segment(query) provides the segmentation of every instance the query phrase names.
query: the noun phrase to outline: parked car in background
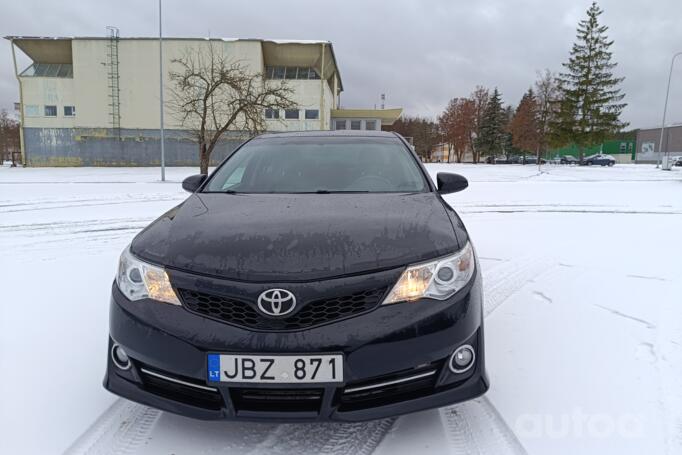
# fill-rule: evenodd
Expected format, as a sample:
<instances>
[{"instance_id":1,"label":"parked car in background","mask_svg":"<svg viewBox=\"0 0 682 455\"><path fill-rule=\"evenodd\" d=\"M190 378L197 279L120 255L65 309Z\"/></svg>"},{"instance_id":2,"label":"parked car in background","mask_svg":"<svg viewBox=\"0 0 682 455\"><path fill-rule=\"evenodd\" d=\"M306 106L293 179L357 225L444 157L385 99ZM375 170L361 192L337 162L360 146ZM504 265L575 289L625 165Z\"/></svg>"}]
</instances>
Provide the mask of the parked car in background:
<instances>
[{"instance_id":1,"label":"parked car in background","mask_svg":"<svg viewBox=\"0 0 682 455\"><path fill-rule=\"evenodd\" d=\"M675 157L671 157L671 165L674 166L682 167L682 156L673 156Z\"/></svg>"},{"instance_id":2,"label":"parked car in background","mask_svg":"<svg viewBox=\"0 0 682 455\"><path fill-rule=\"evenodd\" d=\"M495 164L513 164L514 162L514 156L502 156L500 157L496 157L495 160Z\"/></svg>"},{"instance_id":3,"label":"parked car in background","mask_svg":"<svg viewBox=\"0 0 682 455\"><path fill-rule=\"evenodd\" d=\"M611 166L615 165L616 161L614 157L610 155L600 154L596 154L584 158L580 164L585 165L591 166L592 165Z\"/></svg>"},{"instance_id":4,"label":"parked car in background","mask_svg":"<svg viewBox=\"0 0 682 455\"><path fill-rule=\"evenodd\" d=\"M563 165L567 165L578 164L581 162L578 159L573 156L569 155L564 155L566 156L561 157L559 163Z\"/></svg>"},{"instance_id":5,"label":"parked car in background","mask_svg":"<svg viewBox=\"0 0 682 455\"><path fill-rule=\"evenodd\" d=\"M521 157L519 162L522 164L538 164L538 160L536 156L532 155L526 155L528 156ZM542 158L540 160L540 164L545 164L546 160Z\"/></svg>"}]
</instances>

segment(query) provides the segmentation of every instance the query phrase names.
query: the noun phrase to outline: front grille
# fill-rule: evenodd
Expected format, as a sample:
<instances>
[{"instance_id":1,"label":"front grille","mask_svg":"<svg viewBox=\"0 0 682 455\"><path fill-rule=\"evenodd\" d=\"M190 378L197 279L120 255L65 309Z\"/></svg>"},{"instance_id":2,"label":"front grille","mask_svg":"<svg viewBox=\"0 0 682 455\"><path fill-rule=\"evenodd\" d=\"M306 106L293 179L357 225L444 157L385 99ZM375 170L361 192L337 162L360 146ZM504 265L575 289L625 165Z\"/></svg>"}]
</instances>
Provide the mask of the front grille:
<instances>
[{"instance_id":1,"label":"front grille","mask_svg":"<svg viewBox=\"0 0 682 455\"><path fill-rule=\"evenodd\" d=\"M230 391L232 402L236 411L267 412L312 412L319 413L321 403L324 389L280 389L258 388L231 388Z\"/></svg>"},{"instance_id":2,"label":"front grille","mask_svg":"<svg viewBox=\"0 0 682 455\"><path fill-rule=\"evenodd\" d=\"M183 305L190 311L228 323L252 329L281 331L298 330L315 326L360 314L374 309L380 302L387 288L379 288L333 298L311 301L303 304L302 309L290 316L274 319L263 316L248 303L244 301L224 296L199 292L185 289L178 289Z\"/></svg>"},{"instance_id":3,"label":"front grille","mask_svg":"<svg viewBox=\"0 0 682 455\"><path fill-rule=\"evenodd\" d=\"M433 393L438 374L440 362L423 367L407 370L390 375L375 378L357 383L349 383L340 395L339 408L340 412L357 410L380 406L421 397Z\"/></svg>"},{"instance_id":4,"label":"front grille","mask_svg":"<svg viewBox=\"0 0 682 455\"><path fill-rule=\"evenodd\" d=\"M145 367L141 367L139 371L145 390L156 395L186 404L202 408L214 410L218 410L222 408L224 403L222 396L218 390L207 390L206 386L193 379L157 372L150 370Z\"/></svg>"}]
</instances>

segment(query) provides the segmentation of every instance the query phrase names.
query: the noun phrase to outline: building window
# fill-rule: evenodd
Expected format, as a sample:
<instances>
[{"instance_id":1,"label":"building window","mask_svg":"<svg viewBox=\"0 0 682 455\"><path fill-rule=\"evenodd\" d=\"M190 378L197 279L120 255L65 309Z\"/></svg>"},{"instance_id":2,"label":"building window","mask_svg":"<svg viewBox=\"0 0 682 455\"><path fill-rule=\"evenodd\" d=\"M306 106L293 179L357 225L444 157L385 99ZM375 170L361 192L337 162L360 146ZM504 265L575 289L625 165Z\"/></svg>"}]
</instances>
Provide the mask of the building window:
<instances>
[{"instance_id":1,"label":"building window","mask_svg":"<svg viewBox=\"0 0 682 455\"><path fill-rule=\"evenodd\" d=\"M296 79L297 71L298 68L296 67L286 67L285 72L285 78L288 79Z\"/></svg>"},{"instance_id":2,"label":"building window","mask_svg":"<svg viewBox=\"0 0 682 455\"><path fill-rule=\"evenodd\" d=\"M72 117L76 115L76 113L75 106L64 106L64 116L67 117Z\"/></svg>"},{"instance_id":3,"label":"building window","mask_svg":"<svg viewBox=\"0 0 682 455\"><path fill-rule=\"evenodd\" d=\"M19 75L30 77L48 77L71 78L73 77L73 69L72 64L56 64L34 63Z\"/></svg>"},{"instance_id":4,"label":"building window","mask_svg":"<svg viewBox=\"0 0 682 455\"><path fill-rule=\"evenodd\" d=\"M44 106L44 116L49 117L56 117L57 115L57 106L53 105L48 105Z\"/></svg>"},{"instance_id":5,"label":"building window","mask_svg":"<svg viewBox=\"0 0 682 455\"><path fill-rule=\"evenodd\" d=\"M264 76L268 79L297 79L301 80L314 79L321 79L315 70L315 69L308 67L295 67L273 66L266 66Z\"/></svg>"},{"instance_id":6,"label":"building window","mask_svg":"<svg viewBox=\"0 0 682 455\"><path fill-rule=\"evenodd\" d=\"M300 118L299 111L298 109L286 109L285 112L285 119L298 119Z\"/></svg>"},{"instance_id":7,"label":"building window","mask_svg":"<svg viewBox=\"0 0 682 455\"><path fill-rule=\"evenodd\" d=\"M367 120L365 123L365 129L368 130L376 130L376 121L374 120Z\"/></svg>"},{"instance_id":8,"label":"building window","mask_svg":"<svg viewBox=\"0 0 682 455\"><path fill-rule=\"evenodd\" d=\"M306 109L305 112L305 119L308 120L312 120L319 119L319 110L315 109Z\"/></svg>"},{"instance_id":9,"label":"building window","mask_svg":"<svg viewBox=\"0 0 682 455\"><path fill-rule=\"evenodd\" d=\"M308 75L308 79L315 79L319 80L320 78L319 74L317 73L315 69L311 68L308 68L309 72Z\"/></svg>"},{"instance_id":10,"label":"building window","mask_svg":"<svg viewBox=\"0 0 682 455\"><path fill-rule=\"evenodd\" d=\"M266 108L265 111L265 118L268 119L279 119L279 110L277 109Z\"/></svg>"},{"instance_id":11,"label":"building window","mask_svg":"<svg viewBox=\"0 0 682 455\"><path fill-rule=\"evenodd\" d=\"M28 117L37 117L40 115L39 106L37 105L25 105L25 115Z\"/></svg>"},{"instance_id":12,"label":"building window","mask_svg":"<svg viewBox=\"0 0 682 455\"><path fill-rule=\"evenodd\" d=\"M623 142L621 142L620 145L620 153L626 153L627 147L627 143Z\"/></svg>"},{"instance_id":13,"label":"building window","mask_svg":"<svg viewBox=\"0 0 682 455\"><path fill-rule=\"evenodd\" d=\"M309 68L307 67L299 67L297 70L297 79L309 79Z\"/></svg>"},{"instance_id":14,"label":"building window","mask_svg":"<svg viewBox=\"0 0 682 455\"><path fill-rule=\"evenodd\" d=\"M353 130L360 130L361 128L361 121L359 120L351 120L351 125L350 129Z\"/></svg>"},{"instance_id":15,"label":"building window","mask_svg":"<svg viewBox=\"0 0 682 455\"><path fill-rule=\"evenodd\" d=\"M338 130L345 130L346 128L346 120L336 120L335 123L335 129Z\"/></svg>"},{"instance_id":16,"label":"building window","mask_svg":"<svg viewBox=\"0 0 682 455\"><path fill-rule=\"evenodd\" d=\"M272 78L275 79L284 79L285 75L285 68L283 67L274 67L273 71L273 75Z\"/></svg>"}]
</instances>

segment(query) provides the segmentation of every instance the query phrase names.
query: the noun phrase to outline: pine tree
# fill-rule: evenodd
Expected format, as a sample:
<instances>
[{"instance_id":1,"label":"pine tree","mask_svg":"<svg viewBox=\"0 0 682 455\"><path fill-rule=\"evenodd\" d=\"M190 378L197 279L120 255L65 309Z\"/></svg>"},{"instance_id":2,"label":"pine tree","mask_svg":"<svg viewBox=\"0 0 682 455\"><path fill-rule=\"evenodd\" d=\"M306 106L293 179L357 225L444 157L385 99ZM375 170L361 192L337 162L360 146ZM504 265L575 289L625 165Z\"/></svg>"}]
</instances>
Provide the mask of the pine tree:
<instances>
[{"instance_id":1,"label":"pine tree","mask_svg":"<svg viewBox=\"0 0 682 455\"><path fill-rule=\"evenodd\" d=\"M495 88L486 105L481 122L479 135L477 139L477 146L480 148L483 155L494 156L501 153L503 149L504 139L505 115L501 101L501 96L497 88Z\"/></svg>"},{"instance_id":2,"label":"pine tree","mask_svg":"<svg viewBox=\"0 0 682 455\"><path fill-rule=\"evenodd\" d=\"M620 115L626 104L621 102L625 96L618 87L625 78L614 77L612 70L618 65L612 59L612 54L609 50L614 41L607 39L606 33L609 27L599 24L598 18L603 12L595 1L587 11L587 18L580 21L577 30L577 39L572 48L568 62L563 64L567 72L559 74L558 81L561 100L556 124L554 129L560 141L564 143L576 143L581 149L586 146L600 143L609 136L617 132L626 125L620 121Z\"/></svg>"},{"instance_id":3,"label":"pine tree","mask_svg":"<svg viewBox=\"0 0 682 455\"><path fill-rule=\"evenodd\" d=\"M553 144L553 139L552 128L555 126L558 107L558 90L556 77L549 69L545 69L544 72L538 72L538 77L535 83L535 93L537 101L537 116L538 138L538 145L540 154L548 150L549 144L560 146L564 144Z\"/></svg>"},{"instance_id":4,"label":"pine tree","mask_svg":"<svg viewBox=\"0 0 682 455\"><path fill-rule=\"evenodd\" d=\"M511 154L516 153L518 149L514 146L513 133L511 127L511 123L514 116L515 109L510 105L503 109L503 120L502 143L502 151L503 155L509 158Z\"/></svg>"}]
</instances>

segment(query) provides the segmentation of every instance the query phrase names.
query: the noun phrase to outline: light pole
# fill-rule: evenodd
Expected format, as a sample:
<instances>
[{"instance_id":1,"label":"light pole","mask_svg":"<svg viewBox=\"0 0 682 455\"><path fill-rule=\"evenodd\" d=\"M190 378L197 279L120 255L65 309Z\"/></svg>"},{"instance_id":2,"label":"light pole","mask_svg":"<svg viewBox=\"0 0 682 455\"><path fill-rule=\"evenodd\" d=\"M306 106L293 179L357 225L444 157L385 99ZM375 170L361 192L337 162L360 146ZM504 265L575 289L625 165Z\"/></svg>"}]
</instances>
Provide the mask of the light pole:
<instances>
[{"instance_id":1,"label":"light pole","mask_svg":"<svg viewBox=\"0 0 682 455\"><path fill-rule=\"evenodd\" d=\"M672 58L670 68L668 81L665 100L663 114L659 144L657 166L658 169L661 162L662 151L663 137L665 128L665 124L669 94L673 69L675 60L678 56L682 55L682 52L677 52L679 53L674 54ZM667 155L667 151L668 147L666 147L666 157Z\"/></svg>"},{"instance_id":2,"label":"light pole","mask_svg":"<svg viewBox=\"0 0 682 455\"><path fill-rule=\"evenodd\" d=\"M160 96L160 134L161 156L161 181L165 181L165 161L164 138L164 108L163 85L163 63L162 40L162 0L159 0L158 4L159 12L159 74L160 88L159 92Z\"/></svg>"}]
</instances>

